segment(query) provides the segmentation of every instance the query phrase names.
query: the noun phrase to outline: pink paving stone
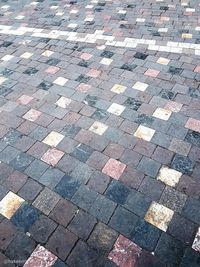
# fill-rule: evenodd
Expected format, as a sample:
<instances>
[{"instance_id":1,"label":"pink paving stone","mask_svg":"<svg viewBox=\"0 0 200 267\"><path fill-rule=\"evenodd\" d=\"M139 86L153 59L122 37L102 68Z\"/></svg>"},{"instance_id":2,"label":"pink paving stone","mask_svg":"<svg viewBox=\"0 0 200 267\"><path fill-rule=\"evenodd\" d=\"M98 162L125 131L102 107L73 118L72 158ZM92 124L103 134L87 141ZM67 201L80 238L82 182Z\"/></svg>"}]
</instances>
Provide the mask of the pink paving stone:
<instances>
[{"instance_id":1,"label":"pink paving stone","mask_svg":"<svg viewBox=\"0 0 200 267\"><path fill-rule=\"evenodd\" d=\"M85 93L91 88L91 86L87 84L83 83L81 83L77 88L78 91Z\"/></svg>"},{"instance_id":2,"label":"pink paving stone","mask_svg":"<svg viewBox=\"0 0 200 267\"><path fill-rule=\"evenodd\" d=\"M192 119L194 118L189 118L187 122L186 123L185 127L195 131L198 132L200 132L200 120Z\"/></svg>"},{"instance_id":3,"label":"pink paving stone","mask_svg":"<svg viewBox=\"0 0 200 267\"><path fill-rule=\"evenodd\" d=\"M61 69L55 66L52 66L48 67L45 71L46 73L53 74L57 73L57 72Z\"/></svg>"},{"instance_id":4,"label":"pink paving stone","mask_svg":"<svg viewBox=\"0 0 200 267\"><path fill-rule=\"evenodd\" d=\"M168 101L166 105L165 104L164 109L174 112L179 112L181 109L183 105L180 103L178 103L174 101Z\"/></svg>"},{"instance_id":5,"label":"pink paving stone","mask_svg":"<svg viewBox=\"0 0 200 267\"><path fill-rule=\"evenodd\" d=\"M200 73L200 65L198 65L194 70L194 72L196 72Z\"/></svg>"},{"instance_id":6,"label":"pink paving stone","mask_svg":"<svg viewBox=\"0 0 200 267\"><path fill-rule=\"evenodd\" d=\"M118 180L124 171L126 167L126 165L112 158L110 158L107 162L102 170L103 173L113 178Z\"/></svg>"},{"instance_id":7,"label":"pink paving stone","mask_svg":"<svg viewBox=\"0 0 200 267\"><path fill-rule=\"evenodd\" d=\"M121 235L120 235L116 241L114 246L113 250L109 253L108 258L116 264L117 266L122 267L135 267L136 265L137 260L139 257L142 250L140 247L128 239Z\"/></svg>"},{"instance_id":8,"label":"pink paving stone","mask_svg":"<svg viewBox=\"0 0 200 267\"><path fill-rule=\"evenodd\" d=\"M144 74L144 75L152 77L157 77L160 72L156 70L152 69L148 69Z\"/></svg>"},{"instance_id":9,"label":"pink paving stone","mask_svg":"<svg viewBox=\"0 0 200 267\"><path fill-rule=\"evenodd\" d=\"M84 53L79 57L84 60L90 60L88 59L92 58L93 55L92 55L88 53Z\"/></svg>"},{"instance_id":10,"label":"pink paving stone","mask_svg":"<svg viewBox=\"0 0 200 267\"><path fill-rule=\"evenodd\" d=\"M33 121L37 120L42 113L41 112L34 109L30 109L23 117L23 118L33 122Z\"/></svg>"},{"instance_id":11,"label":"pink paving stone","mask_svg":"<svg viewBox=\"0 0 200 267\"><path fill-rule=\"evenodd\" d=\"M89 76L93 78L95 78L99 76L100 75L100 71L99 71L95 69L91 69L87 74Z\"/></svg>"},{"instance_id":12,"label":"pink paving stone","mask_svg":"<svg viewBox=\"0 0 200 267\"><path fill-rule=\"evenodd\" d=\"M62 157L64 154L63 152L54 148L51 149L50 149L42 156L41 160L53 166L55 166Z\"/></svg>"},{"instance_id":13,"label":"pink paving stone","mask_svg":"<svg viewBox=\"0 0 200 267\"><path fill-rule=\"evenodd\" d=\"M34 251L32 253L28 259L23 266L24 267L48 267L53 266L53 265L56 261L57 260L57 256L56 256L49 251L47 249L40 245L38 245Z\"/></svg>"},{"instance_id":14,"label":"pink paving stone","mask_svg":"<svg viewBox=\"0 0 200 267\"><path fill-rule=\"evenodd\" d=\"M33 97L26 95L22 95L21 97L17 99L17 103L21 104L26 105L33 99Z\"/></svg>"},{"instance_id":15,"label":"pink paving stone","mask_svg":"<svg viewBox=\"0 0 200 267\"><path fill-rule=\"evenodd\" d=\"M196 233L194 241L192 245L192 248L197 251L200 252L200 228L199 226L197 233Z\"/></svg>"}]
</instances>

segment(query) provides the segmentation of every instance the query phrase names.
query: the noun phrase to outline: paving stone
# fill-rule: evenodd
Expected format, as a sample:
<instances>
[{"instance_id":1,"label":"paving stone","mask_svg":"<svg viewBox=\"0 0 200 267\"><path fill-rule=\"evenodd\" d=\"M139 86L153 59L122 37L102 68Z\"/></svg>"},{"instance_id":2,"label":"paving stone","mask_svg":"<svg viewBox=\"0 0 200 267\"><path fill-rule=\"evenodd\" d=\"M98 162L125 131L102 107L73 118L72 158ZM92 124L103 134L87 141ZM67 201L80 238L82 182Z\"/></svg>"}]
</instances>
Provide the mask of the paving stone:
<instances>
[{"instance_id":1,"label":"paving stone","mask_svg":"<svg viewBox=\"0 0 200 267\"><path fill-rule=\"evenodd\" d=\"M28 179L26 183L24 185L19 191L18 194L27 201L33 201L36 197L42 190L43 189L41 185L35 181L31 179Z\"/></svg>"},{"instance_id":2,"label":"paving stone","mask_svg":"<svg viewBox=\"0 0 200 267\"><path fill-rule=\"evenodd\" d=\"M80 186L81 184L80 180L79 180L67 175L65 175L56 186L54 190L54 191L60 195L64 198L69 199L71 199Z\"/></svg>"},{"instance_id":3,"label":"paving stone","mask_svg":"<svg viewBox=\"0 0 200 267\"><path fill-rule=\"evenodd\" d=\"M182 156L178 154L176 154L171 164L171 167L178 171L183 173L186 174L190 175L192 173L194 164L189 158Z\"/></svg>"},{"instance_id":4,"label":"paving stone","mask_svg":"<svg viewBox=\"0 0 200 267\"><path fill-rule=\"evenodd\" d=\"M67 264L71 265L69 266L74 266L81 267L83 263L84 262L88 267L92 267L95 263L97 266L97 261L98 255L95 250L91 249L87 244L80 240L79 240L74 249L70 255L67 260Z\"/></svg>"},{"instance_id":5,"label":"paving stone","mask_svg":"<svg viewBox=\"0 0 200 267\"><path fill-rule=\"evenodd\" d=\"M115 209L117 205L115 203L101 195L98 195L98 196L92 205L89 211L90 213L98 219L105 223L109 223L108 222Z\"/></svg>"},{"instance_id":6,"label":"paving stone","mask_svg":"<svg viewBox=\"0 0 200 267\"><path fill-rule=\"evenodd\" d=\"M62 199L58 201L58 202L51 212L49 216L51 218L55 221L64 226L65 227L66 227L78 211L77 207L70 202Z\"/></svg>"},{"instance_id":7,"label":"paving stone","mask_svg":"<svg viewBox=\"0 0 200 267\"><path fill-rule=\"evenodd\" d=\"M89 189L87 186L83 185L81 185L71 199L73 203L77 205L81 208L87 211L90 209L93 203L96 199L98 197L98 193Z\"/></svg>"},{"instance_id":8,"label":"paving stone","mask_svg":"<svg viewBox=\"0 0 200 267\"><path fill-rule=\"evenodd\" d=\"M40 215L40 216L33 224L30 228L29 231L31 235L34 239L35 240L40 243L46 243L49 237L53 232L56 229L57 225L53 220L51 220L47 217L43 215Z\"/></svg>"},{"instance_id":9,"label":"paving stone","mask_svg":"<svg viewBox=\"0 0 200 267\"><path fill-rule=\"evenodd\" d=\"M141 193L134 190L133 191L132 189L127 198L124 206L132 212L137 215L141 217L144 217L150 205L151 201L151 199L150 198L146 196Z\"/></svg>"},{"instance_id":10,"label":"paving stone","mask_svg":"<svg viewBox=\"0 0 200 267\"><path fill-rule=\"evenodd\" d=\"M88 146L83 144L80 144L76 146L74 151L71 153L71 157L72 156L83 162L86 162L90 156L92 154L93 150L92 148Z\"/></svg>"},{"instance_id":11,"label":"paving stone","mask_svg":"<svg viewBox=\"0 0 200 267\"><path fill-rule=\"evenodd\" d=\"M137 168L138 168L138 170L152 177L155 177L157 174L159 170L161 165L157 162L149 158L145 157L143 157L139 164Z\"/></svg>"},{"instance_id":12,"label":"paving stone","mask_svg":"<svg viewBox=\"0 0 200 267\"><path fill-rule=\"evenodd\" d=\"M184 206L187 199L187 197L186 195L181 193L170 187L166 187L163 192L161 197L159 203L169 208L174 211L179 212L181 213L182 209Z\"/></svg>"},{"instance_id":13,"label":"paving stone","mask_svg":"<svg viewBox=\"0 0 200 267\"><path fill-rule=\"evenodd\" d=\"M18 171L14 171L13 173L8 176L8 177L3 183L6 187L7 188L15 193L23 187L23 185L26 183L28 176Z\"/></svg>"},{"instance_id":14,"label":"paving stone","mask_svg":"<svg viewBox=\"0 0 200 267\"><path fill-rule=\"evenodd\" d=\"M35 242L26 235L23 233L18 233L17 235L7 248L5 253L8 258L12 260L19 260L23 265L34 249L35 247Z\"/></svg>"},{"instance_id":15,"label":"paving stone","mask_svg":"<svg viewBox=\"0 0 200 267\"><path fill-rule=\"evenodd\" d=\"M185 253L183 257L181 262L180 267L185 267L189 265L191 265L195 267L198 267L200 258L199 253L190 248L187 248L185 251Z\"/></svg>"},{"instance_id":16,"label":"paving stone","mask_svg":"<svg viewBox=\"0 0 200 267\"><path fill-rule=\"evenodd\" d=\"M119 206L118 206L110 220L109 225L109 226L122 234L123 234L126 236L130 236L130 235L134 228L138 220L138 217L134 214L123 208Z\"/></svg>"},{"instance_id":17,"label":"paving stone","mask_svg":"<svg viewBox=\"0 0 200 267\"><path fill-rule=\"evenodd\" d=\"M159 200L162 193L165 187L161 182L155 180L148 176L146 176L142 182L139 188L139 191L143 193L145 195L151 198L151 199L156 201Z\"/></svg>"},{"instance_id":18,"label":"paving stone","mask_svg":"<svg viewBox=\"0 0 200 267\"><path fill-rule=\"evenodd\" d=\"M1 238L0 241L0 247L2 251L5 251L8 246L12 241L15 237L17 233L17 229L9 220L5 219L0 223Z\"/></svg>"},{"instance_id":19,"label":"paving stone","mask_svg":"<svg viewBox=\"0 0 200 267\"><path fill-rule=\"evenodd\" d=\"M10 162L10 165L15 169L19 171L24 171L31 163L34 159L33 157L22 152L21 153L17 155L17 157Z\"/></svg>"},{"instance_id":20,"label":"paving stone","mask_svg":"<svg viewBox=\"0 0 200 267\"><path fill-rule=\"evenodd\" d=\"M159 257L163 262L167 264L171 264L173 266L178 266L184 253L184 247L181 242L177 241L166 233L162 233L161 237L155 250L155 255Z\"/></svg>"},{"instance_id":21,"label":"paving stone","mask_svg":"<svg viewBox=\"0 0 200 267\"><path fill-rule=\"evenodd\" d=\"M105 193L105 196L111 200L119 204L123 204L125 203L128 196L130 192L130 189L125 185L117 181L113 180L108 187Z\"/></svg>"},{"instance_id":22,"label":"paving stone","mask_svg":"<svg viewBox=\"0 0 200 267\"><path fill-rule=\"evenodd\" d=\"M107 253L112 247L118 236L118 233L104 224L100 222L95 226L95 227L90 236L87 242L89 245L90 246L94 248L99 252L97 253Z\"/></svg>"},{"instance_id":23,"label":"paving stone","mask_svg":"<svg viewBox=\"0 0 200 267\"><path fill-rule=\"evenodd\" d=\"M85 212L80 210L77 213L68 226L68 229L79 237L85 240L87 239L95 225L97 221L96 220L94 217Z\"/></svg>"},{"instance_id":24,"label":"paving stone","mask_svg":"<svg viewBox=\"0 0 200 267\"><path fill-rule=\"evenodd\" d=\"M12 223L18 227L19 228L26 232L27 232L34 222L38 219L39 215L39 211L33 207L25 203L20 206L20 207L15 213L12 217L11 219Z\"/></svg>"},{"instance_id":25,"label":"paving stone","mask_svg":"<svg viewBox=\"0 0 200 267\"><path fill-rule=\"evenodd\" d=\"M196 231L197 227L198 226L188 220L182 216L176 213L175 213L169 225L169 226L168 230L169 234L186 244L191 244L192 240L193 242L194 235Z\"/></svg>"},{"instance_id":26,"label":"paving stone","mask_svg":"<svg viewBox=\"0 0 200 267\"><path fill-rule=\"evenodd\" d=\"M33 203L34 208L35 207L44 213L44 214L48 215L50 212L55 206L59 200L59 196L55 193L49 189L47 188L45 188L38 196Z\"/></svg>"},{"instance_id":27,"label":"paving stone","mask_svg":"<svg viewBox=\"0 0 200 267\"><path fill-rule=\"evenodd\" d=\"M60 181L64 175L64 173L58 169L54 168L48 168L37 180L42 184L50 188L51 189L53 189Z\"/></svg>"},{"instance_id":28,"label":"paving stone","mask_svg":"<svg viewBox=\"0 0 200 267\"><path fill-rule=\"evenodd\" d=\"M97 171L93 173L89 180L87 184L88 188L95 191L99 193L103 193L106 189L110 181L110 178L102 173L98 171Z\"/></svg>"},{"instance_id":29,"label":"paving stone","mask_svg":"<svg viewBox=\"0 0 200 267\"><path fill-rule=\"evenodd\" d=\"M144 219L139 219L132 232L131 235L130 239L141 247L149 251L153 251L154 250L157 243L161 234L161 231L157 228L143 220Z\"/></svg>"},{"instance_id":30,"label":"paving stone","mask_svg":"<svg viewBox=\"0 0 200 267\"><path fill-rule=\"evenodd\" d=\"M184 213L185 217L198 224L199 224L200 220L200 216L199 207L200 204L198 200L192 198L188 198L188 200L187 200L183 210L183 215Z\"/></svg>"},{"instance_id":31,"label":"paving stone","mask_svg":"<svg viewBox=\"0 0 200 267\"><path fill-rule=\"evenodd\" d=\"M108 257L114 262L118 265L116 266L125 266L125 264L127 264L131 266L134 266L138 259L141 252L141 248L139 246L132 242L128 239L121 235L120 235L115 243L115 245L113 249L110 253Z\"/></svg>"},{"instance_id":32,"label":"paving stone","mask_svg":"<svg viewBox=\"0 0 200 267\"><path fill-rule=\"evenodd\" d=\"M62 260L65 260L78 239L75 235L63 227L61 226L59 226L51 236L46 245L46 247L56 255Z\"/></svg>"}]
</instances>

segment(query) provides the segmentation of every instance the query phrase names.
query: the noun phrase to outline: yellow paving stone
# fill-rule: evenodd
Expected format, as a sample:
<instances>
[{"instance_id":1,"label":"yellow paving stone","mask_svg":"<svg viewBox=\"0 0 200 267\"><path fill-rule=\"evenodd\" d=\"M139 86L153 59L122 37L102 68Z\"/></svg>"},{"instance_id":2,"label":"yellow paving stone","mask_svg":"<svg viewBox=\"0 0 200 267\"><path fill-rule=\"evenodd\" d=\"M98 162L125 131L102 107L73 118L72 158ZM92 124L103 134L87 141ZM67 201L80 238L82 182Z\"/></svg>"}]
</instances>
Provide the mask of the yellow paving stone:
<instances>
[{"instance_id":1,"label":"yellow paving stone","mask_svg":"<svg viewBox=\"0 0 200 267\"><path fill-rule=\"evenodd\" d=\"M123 93L126 89L126 87L122 85L118 84L115 84L111 89L111 91L117 93L118 94Z\"/></svg>"},{"instance_id":2,"label":"yellow paving stone","mask_svg":"<svg viewBox=\"0 0 200 267\"><path fill-rule=\"evenodd\" d=\"M17 195L10 191L0 202L0 214L1 214L7 218L10 219L12 216L17 210L25 200Z\"/></svg>"},{"instance_id":3,"label":"yellow paving stone","mask_svg":"<svg viewBox=\"0 0 200 267\"><path fill-rule=\"evenodd\" d=\"M153 201L147 212L145 216L145 220L153 225L158 228L165 232L166 232L169 224L173 216L174 213L175 212L170 209Z\"/></svg>"}]
</instances>

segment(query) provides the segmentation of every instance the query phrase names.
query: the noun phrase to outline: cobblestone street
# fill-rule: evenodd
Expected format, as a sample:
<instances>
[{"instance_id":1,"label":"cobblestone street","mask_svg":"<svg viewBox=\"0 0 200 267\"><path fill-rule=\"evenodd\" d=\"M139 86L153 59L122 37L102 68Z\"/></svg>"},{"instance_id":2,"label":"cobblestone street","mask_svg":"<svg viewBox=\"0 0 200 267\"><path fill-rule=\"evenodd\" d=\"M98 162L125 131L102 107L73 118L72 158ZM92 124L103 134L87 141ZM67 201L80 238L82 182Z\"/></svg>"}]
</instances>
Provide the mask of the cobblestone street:
<instances>
[{"instance_id":1,"label":"cobblestone street","mask_svg":"<svg viewBox=\"0 0 200 267\"><path fill-rule=\"evenodd\" d=\"M143 0L139 1L123 0L37 0L32 2L27 0L0 0L0 267L141 267L200 267L200 2L196 0Z\"/></svg>"}]
</instances>

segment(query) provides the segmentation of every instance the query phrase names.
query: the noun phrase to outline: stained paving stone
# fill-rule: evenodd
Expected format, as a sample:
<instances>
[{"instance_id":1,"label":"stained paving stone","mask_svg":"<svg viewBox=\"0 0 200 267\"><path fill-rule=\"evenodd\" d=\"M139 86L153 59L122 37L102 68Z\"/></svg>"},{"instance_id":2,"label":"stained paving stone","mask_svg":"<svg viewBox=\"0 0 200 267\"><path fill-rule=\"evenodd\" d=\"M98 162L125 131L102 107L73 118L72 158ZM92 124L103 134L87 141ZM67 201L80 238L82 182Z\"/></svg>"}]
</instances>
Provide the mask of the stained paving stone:
<instances>
[{"instance_id":1,"label":"stained paving stone","mask_svg":"<svg viewBox=\"0 0 200 267\"><path fill-rule=\"evenodd\" d=\"M17 233L18 232L16 227L10 221L6 219L4 219L0 224L1 237L0 242L0 247L2 251L6 251L5 250L15 237Z\"/></svg>"},{"instance_id":2,"label":"stained paving stone","mask_svg":"<svg viewBox=\"0 0 200 267\"><path fill-rule=\"evenodd\" d=\"M178 154L176 154L171 164L171 167L178 171L179 171L185 174L190 175L192 173L194 165L194 162L193 162L188 158Z\"/></svg>"},{"instance_id":3,"label":"stained paving stone","mask_svg":"<svg viewBox=\"0 0 200 267\"><path fill-rule=\"evenodd\" d=\"M91 232L97 222L97 221L94 217L87 213L81 210L79 210L70 223L67 228L72 232L78 236L79 237L85 240L87 239Z\"/></svg>"},{"instance_id":4,"label":"stained paving stone","mask_svg":"<svg viewBox=\"0 0 200 267\"><path fill-rule=\"evenodd\" d=\"M174 211L181 213L182 210L186 202L187 198L187 196L186 195L179 192L172 188L168 187L166 187L163 192L161 197L159 203L169 208Z\"/></svg>"},{"instance_id":5,"label":"stained paving stone","mask_svg":"<svg viewBox=\"0 0 200 267\"><path fill-rule=\"evenodd\" d=\"M95 226L95 227L90 236L87 242L89 245L90 246L94 248L99 252L97 253L108 253L111 249L118 236L118 233L109 227L107 225L100 222Z\"/></svg>"},{"instance_id":6,"label":"stained paving stone","mask_svg":"<svg viewBox=\"0 0 200 267\"><path fill-rule=\"evenodd\" d=\"M71 157L72 156L83 162L86 162L94 150L90 147L86 145L82 144L80 144L74 148L76 149L71 153Z\"/></svg>"},{"instance_id":7,"label":"stained paving stone","mask_svg":"<svg viewBox=\"0 0 200 267\"><path fill-rule=\"evenodd\" d=\"M115 245L112 251L111 251L109 255L109 259L110 259L119 266L126 266L127 264L130 266L135 266L141 252L141 248L137 245L125 237L121 235L120 235L115 243Z\"/></svg>"},{"instance_id":8,"label":"stained paving stone","mask_svg":"<svg viewBox=\"0 0 200 267\"><path fill-rule=\"evenodd\" d=\"M45 188L38 196L33 203L34 208L35 207L41 211L46 215L48 215L50 212L55 206L59 200L60 199L59 195L58 195L54 192L47 188Z\"/></svg>"},{"instance_id":9,"label":"stained paving stone","mask_svg":"<svg viewBox=\"0 0 200 267\"><path fill-rule=\"evenodd\" d=\"M64 261L67 257L78 239L75 235L63 227L61 226L59 226L51 236L48 241L46 245L47 249L48 249L56 255L62 260Z\"/></svg>"},{"instance_id":10,"label":"stained paving stone","mask_svg":"<svg viewBox=\"0 0 200 267\"><path fill-rule=\"evenodd\" d=\"M192 144L198 146L199 148L200 144L200 133L198 132L194 132L196 131L189 130L185 138L185 140Z\"/></svg>"}]
</instances>

